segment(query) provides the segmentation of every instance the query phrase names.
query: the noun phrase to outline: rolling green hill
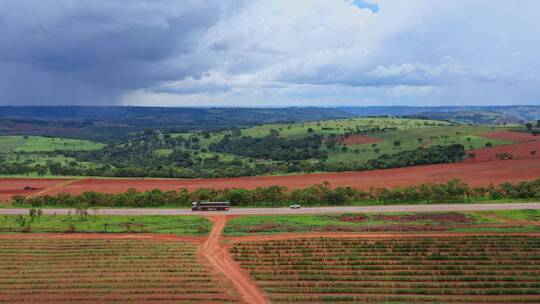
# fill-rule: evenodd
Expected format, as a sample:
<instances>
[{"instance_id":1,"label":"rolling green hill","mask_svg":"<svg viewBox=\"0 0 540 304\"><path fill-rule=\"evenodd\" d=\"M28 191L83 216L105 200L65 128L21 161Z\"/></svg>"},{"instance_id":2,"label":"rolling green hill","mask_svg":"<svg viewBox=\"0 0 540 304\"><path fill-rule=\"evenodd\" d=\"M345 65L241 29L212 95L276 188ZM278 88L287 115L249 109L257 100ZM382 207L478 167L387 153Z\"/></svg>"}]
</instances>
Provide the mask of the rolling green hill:
<instances>
[{"instance_id":1,"label":"rolling green hill","mask_svg":"<svg viewBox=\"0 0 540 304\"><path fill-rule=\"evenodd\" d=\"M480 148L488 145L500 145L508 142L487 139L477 134L491 130L508 128L459 124L453 122L424 119L413 119L382 117L364 117L300 122L264 124L243 128L232 128L214 131L169 132L159 129L149 129L114 140L110 140L105 144L82 140L29 136L0 136L0 155L2 162L0 174L7 175L51 176L65 175L135 177L229 177L272 174L286 174L304 172L376 169L382 164L396 166L459 161L465 157L465 150ZM431 160L421 159L434 153L441 154Z\"/></svg>"}]
</instances>

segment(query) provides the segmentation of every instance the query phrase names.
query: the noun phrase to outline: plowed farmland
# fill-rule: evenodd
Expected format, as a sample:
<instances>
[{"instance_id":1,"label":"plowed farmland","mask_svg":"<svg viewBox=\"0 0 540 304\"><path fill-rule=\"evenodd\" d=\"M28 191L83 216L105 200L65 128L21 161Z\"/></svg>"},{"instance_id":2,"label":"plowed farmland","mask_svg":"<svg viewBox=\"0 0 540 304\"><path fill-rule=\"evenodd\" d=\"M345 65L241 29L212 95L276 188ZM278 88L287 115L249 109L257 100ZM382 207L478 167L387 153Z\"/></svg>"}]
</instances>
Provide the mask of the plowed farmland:
<instances>
[{"instance_id":1,"label":"plowed farmland","mask_svg":"<svg viewBox=\"0 0 540 304\"><path fill-rule=\"evenodd\" d=\"M215 277L205 264L198 258L196 245L189 242L142 239L123 239L91 238L87 239L63 238L1 238L0 243L0 274L0 303L56 303L60 302L81 303L113 302L206 303L239 302L237 295L231 293L230 288Z\"/></svg>"},{"instance_id":2,"label":"plowed farmland","mask_svg":"<svg viewBox=\"0 0 540 304\"><path fill-rule=\"evenodd\" d=\"M442 303L540 303L540 238L532 236L502 236L452 236L396 238L307 238L236 243L230 250L233 256L251 275L273 303Z\"/></svg>"},{"instance_id":3,"label":"plowed farmland","mask_svg":"<svg viewBox=\"0 0 540 304\"><path fill-rule=\"evenodd\" d=\"M513 182L536 179L540 176L540 157L535 159L483 162L432 165L384 170L332 173L325 173L304 175L270 176L235 178L169 180L143 179L85 179L51 191L46 194L57 194L63 192L74 194L79 194L85 191L93 191L114 193L127 191L130 187L140 191L156 189L169 190L176 190L182 188L193 190L200 188L240 188L253 189L257 187L267 187L275 185L287 186L291 189L302 188L328 181L333 186L352 186L367 190L371 187L391 187L412 185L431 182L436 183L443 183L453 178L458 178L472 185L479 186L485 186L494 183Z\"/></svg>"},{"instance_id":4,"label":"plowed farmland","mask_svg":"<svg viewBox=\"0 0 540 304\"><path fill-rule=\"evenodd\" d=\"M514 142L514 143L530 141L535 141L539 139L539 137L534 135L530 133L521 132L507 131L491 131L485 132L479 134L480 136L493 139L505 141Z\"/></svg>"},{"instance_id":5,"label":"plowed farmland","mask_svg":"<svg viewBox=\"0 0 540 304\"><path fill-rule=\"evenodd\" d=\"M495 131L491 132L480 133L482 137L513 142L513 144L471 150L476 156L472 159L468 159L467 162L488 161L496 161L500 160L501 154L505 154L513 159L535 159L540 157L537 153L540 149L540 137L528 133L505 131Z\"/></svg>"},{"instance_id":6,"label":"plowed farmland","mask_svg":"<svg viewBox=\"0 0 540 304\"><path fill-rule=\"evenodd\" d=\"M2 178L0 181L0 200L4 199L8 199L15 195L31 195L67 181L66 179L61 179L29 178L25 179L21 178ZM26 186L33 188L32 190L24 190Z\"/></svg>"},{"instance_id":7,"label":"plowed farmland","mask_svg":"<svg viewBox=\"0 0 540 304\"><path fill-rule=\"evenodd\" d=\"M341 142L346 145L351 145L364 144L375 143L383 141L383 139L381 138L372 137L368 136L360 135L352 135L343 139Z\"/></svg>"}]
</instances>

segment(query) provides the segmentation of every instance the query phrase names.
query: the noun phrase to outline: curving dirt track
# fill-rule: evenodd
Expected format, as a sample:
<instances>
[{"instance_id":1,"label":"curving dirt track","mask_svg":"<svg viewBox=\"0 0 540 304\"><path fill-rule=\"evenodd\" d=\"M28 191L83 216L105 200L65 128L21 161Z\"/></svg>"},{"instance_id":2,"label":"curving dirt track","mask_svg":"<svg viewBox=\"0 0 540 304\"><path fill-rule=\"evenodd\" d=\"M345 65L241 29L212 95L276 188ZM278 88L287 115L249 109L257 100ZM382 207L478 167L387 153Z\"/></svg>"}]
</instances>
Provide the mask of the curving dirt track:
<instances>
[{"instance_id":1,"label":"curving dirt track","mask_svg":"<svg viewBox=\"0 0 540 304\"><path fill-rule=\"evenodd\" d=\"M226 224L227 220L227 216L218 216L214 217L209 217L213 222L213 228L202 247L203 254L211 264L212 264L232 282L246 303L255 304L261 304L268 303L268 301L250 277L230 256L225 248L220 244L222 232Z\"/></svg>"}]
</instances>

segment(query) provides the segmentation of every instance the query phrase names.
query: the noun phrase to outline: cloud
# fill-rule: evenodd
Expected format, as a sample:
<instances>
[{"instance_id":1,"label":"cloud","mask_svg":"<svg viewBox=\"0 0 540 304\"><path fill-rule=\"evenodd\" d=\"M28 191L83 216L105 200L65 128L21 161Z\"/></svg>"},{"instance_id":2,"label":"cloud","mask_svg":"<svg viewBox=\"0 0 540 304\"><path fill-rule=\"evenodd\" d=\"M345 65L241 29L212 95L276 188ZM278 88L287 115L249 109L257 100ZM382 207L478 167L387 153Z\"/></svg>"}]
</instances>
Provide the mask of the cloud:
<instances>
[{"instance_id":1,"label":"cloud","mask_svg":"<svg viewBox=\"0 0 540 304\"><path fill-rule=\"evenodd\" d=\"M181 79L188 76L195 77L206 71L211 63L201 58L191 61L196 55L195 47L199 36L216 23L229 8L236 7L236 3L225 5L217 1L134 0L129 3L117 0L98 1L88 0L75 1L53 0L34 1L20 0L8 0L0 2L0 39L3 45L0 49L0 67L3 71L0 77L0 95L2 103L31 104L107 104L116 102L124 92L154 85L164 80Z\"/></svg>"},{"instance_id":2,"label":"cloud","mask_svg":"<svg viewBox=\"0 0 540 304\"><path fill-rule=\"evenodd\" d=\"M540 37L533 32L540 24L534 13L540 9L540 1L522 0L509 11L502 1L452 1L406 0L352 1L319 0L307 1L267 0L200 1L196 0L133 0L128 3L118 0L41 0L5 0L0 2L0 104L51 104L236 105L240 106L293 105L482 104L540 103L540 92L536 89L540 83Z\"/></svg>"}]
</instances>

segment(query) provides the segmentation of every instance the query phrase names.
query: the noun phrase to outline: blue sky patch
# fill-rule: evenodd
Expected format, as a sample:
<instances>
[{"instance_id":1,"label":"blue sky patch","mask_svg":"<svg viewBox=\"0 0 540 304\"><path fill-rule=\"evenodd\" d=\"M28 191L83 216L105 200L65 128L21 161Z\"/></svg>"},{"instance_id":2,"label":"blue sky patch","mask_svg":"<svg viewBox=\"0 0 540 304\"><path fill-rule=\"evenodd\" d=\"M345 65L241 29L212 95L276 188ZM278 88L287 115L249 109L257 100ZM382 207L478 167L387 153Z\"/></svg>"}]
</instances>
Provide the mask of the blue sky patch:
<instances>
[{"instance_id":1,"label":"blue sky patch","mask_svg":"<svg viewBox=\"0 0 540 304\"><path fill-rule=\"evenodd\" d=\"M373 13L377 13L379 10L379 6L376 4L362 0L353 0L353 4L359 8L362 9L366 9L364 8L370 9Z\"/></svg>"}]
</instances>

